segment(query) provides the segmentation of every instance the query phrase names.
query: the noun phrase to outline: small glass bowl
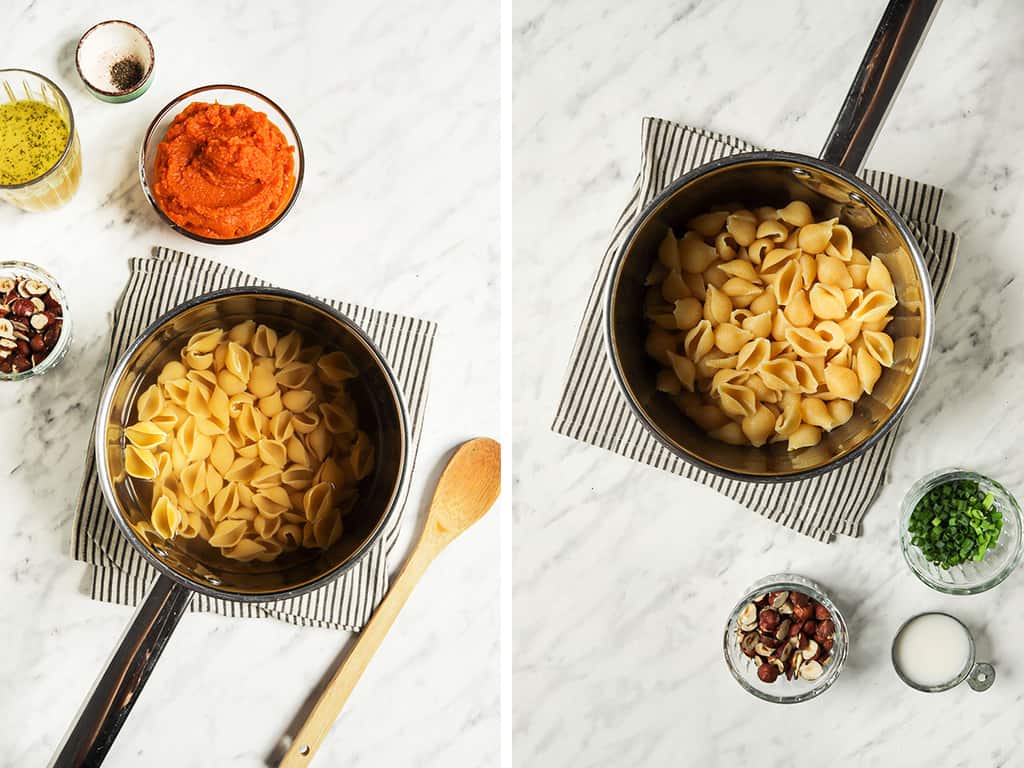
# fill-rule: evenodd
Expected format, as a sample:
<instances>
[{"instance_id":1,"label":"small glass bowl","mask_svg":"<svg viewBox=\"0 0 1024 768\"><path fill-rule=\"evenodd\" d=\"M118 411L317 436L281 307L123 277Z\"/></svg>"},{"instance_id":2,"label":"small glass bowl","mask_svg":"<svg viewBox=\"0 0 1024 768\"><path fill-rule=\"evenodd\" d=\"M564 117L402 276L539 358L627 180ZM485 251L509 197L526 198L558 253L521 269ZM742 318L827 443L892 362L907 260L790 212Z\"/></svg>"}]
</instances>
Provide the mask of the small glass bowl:
<instances>
[{"instance_id":1,"label":"small glass bowl","mask_svg":"<svg viewBox=\"0 0 1024 768\"><path fill-rule=\"evenodd\" d=\"M983 475L963 469L939 470L924 477L911 487L902 504L900 520L900 545L905 559L914 574L929 587L943 593L955 595L977 594L992 588L1004 581L1020 563L1024 552L1022 545L1022 511L1017 501L1002 485ZM919 548L912 544L912 536L908 529L911 514L922 497L935 487L960 480L973 480L977 482L983 494L992 493L997 507L1003 515L1003 526L999 539L989 547L982 561L976 562L972 560L947 570L928 561Z\"/></svg>"},{"instance_id":2,"label":"small glass bowl","mask_svg":"<svg viewBox=\"0 0 1024 768\"><path fill-rule=\"evenodd\" d=\"M730 614L724 632L723 648L728 668L732 675L746 691L765 701L781 704L800 703L817 697L830 687L839 676L848 652L849 642L848 626L838 608L818 584L800 575L786 573L768 576L752 585ZM764 593L776 591L801 591L827 608L835 625L834 640L831 657L823 675L813 682L800 679L788 680L782 675L774 683L765 683L758 678L757 669L753 661L741 652L737 636L738 617L745 605Z\"/></svg>"},{"instance_id":3,"label":"small glass bowl","mask_svg":"<svg viewBox=\"0 0 1024 768\"><path fill-rule=\"evenodd\" d=\"M304 156L303 147L295 125L281 107L265 96L251 89L238 85L216 84L196 88L181 95L166 105L156 116L148 127L140 149L139 162L139 173L141 185L145 195L160 218L176 231L193 240L214 245L229 245L250 241L268 232L281 222L296 202L304 178ZM295 148L295 183L288 201L271 221L258 230L243 236L231 238L212 238L192 232L171 220L157 203L151 189L149 178L155 163L158 147L173 120L187 107L194 102L216 103L228 105L243 104L255 111L264 113L268 118L282 133L288 143Z\"/></svg>"},{"instance_id":4,"label":"small glass bowl","mask_svg":"<svg viewBox=\"0 0 1024 768\"><path fill-rule=\"evenodd\" d=\"M27 277L43 283L49 287L51 294L62 306L62 324L61 333L54 347L46 358L38 365L21 372L0 373L0 381L20 381L44 374L59 365L66 355L71 342L72 331L71 322L66 296L54 277L48 271L30 263L14 260L0 262L0 278L12 278Z\"/></svg>"}]
</instances>

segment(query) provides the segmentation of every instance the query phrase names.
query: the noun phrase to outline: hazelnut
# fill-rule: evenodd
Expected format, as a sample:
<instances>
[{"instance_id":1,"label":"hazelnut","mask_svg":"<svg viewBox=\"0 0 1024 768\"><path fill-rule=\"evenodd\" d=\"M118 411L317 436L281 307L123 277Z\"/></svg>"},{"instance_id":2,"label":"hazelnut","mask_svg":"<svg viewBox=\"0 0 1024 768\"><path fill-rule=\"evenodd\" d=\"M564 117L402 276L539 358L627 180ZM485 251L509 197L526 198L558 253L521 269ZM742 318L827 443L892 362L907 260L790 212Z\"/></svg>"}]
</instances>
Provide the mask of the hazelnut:
<instances>
[{"instance_id":1,"label":"hazelnut","mask_svg":"<svg viewBox=\"0 0 1024 768\"><path fill-rule=\"evenodd\" d=\"M26 318L32 315L36 310L31 300L23 298L19 298L12 302L10 306L11 313L16 316Z\"/></svg>"},{"instance_id":2,"label":"hazelnut","mask_svg":"<svg viewBox=\"0 0 1024 768\"><path fill-rule=\"evenodd\" d=\"M801 650L801 653L805 660L809 661L817 658L820 646L815 640L809 640L806 648Z\"/></svg>"},{"instance_id":3,"label":"hazelnut","mask_svg":"<svg viewBox=\"0 0 1024 768\"><path fill-rule=\"evenodd\" d=\"M820 644L826 653L831 653L832 649L834 645L834 638L830 636L820 641Z\"/></svg>"},{"instance_id":4,"label":"hazelnut","mask_svg":"<svg viewBox=\"0 0 1024 768\"><path fill-rule=\"evenodd\" d=\"M737 619L738 624L741 630L748 631L756 626L758 617L757 606L753 603L747 603L741 610Z\"/></svg>"},{"instance_id":5,"label":"hazelnut","mask_svg":"<svg viewBox=\"0 0 1024 768\"><path fill-rule=\"evenodd\" d=\"M0 318L0 338L14 339L14 327L12 322L8 319L4 318Z\"/></svg>"},{"instance_id":6,"label":"hazelnut","mask_svg":"<svg viewBox=\"0 0 1024 768\"><path fill-rule=\"evenodd\" d=\"M827 638L832 637L835 628L833 623L829 618L819 623L814 636L820 641L822 641Z\"/></svg>"},{"instance_id":7,"label":"hazelnut","mask_svg":"<svg viewBox=\"0 0 1024 768\"><path fill-rule=\"evenodd\" d=\"M809 619L802 624L801 630L805 635L810 636L814 636L816 632L817 628L817 622L812 619Z\"/></svg>"},{"instance_id":8,"label":"hazelnut","mask_svg":"<svg viewBox=\"0 0 1024 768\"><path fill-rule=\"evenodd\" d=\"M46 305L39 297L33 297L28 300L30 300L36 312L42 312L46 309Z\"/></svg>"},{"instance_id":9,"label":"hazelnut","mask_svg":"<svg viewBox=\"0 0 1024 768\"><path fill-rule=\"evenodd\" d=\"M30 355L30 348L28 344L27 340L17 340L17 349L19 354L26 356Z\"/></svg>"},{"instance_id":10,"label":"hazelnut","mask_svg":"<svg viewBox=\"0 0 1024 768\"><path fill-rule=\"evenodd\" d=\"M798 674L804 680L812 681L817 680L823 673L823 668L821 664L814 660L808 660L803 663Z\"/></svg>"},{"instance_id":11,"label":"hazelnut","mask_svg":"<svg viewBox=\"0 0 1024 768\"><path fill-rule=\"evenodd\" d=\"M23 355L18 355L13 358L12 363L14 370L21 372L27 370L32 366L27 356Z\"/></svg>"},{"instance_id":12,"label":"hazelnut","mask_svg":"<svg viewBox=\"0 0 1024 768\"><path fill-rule=\"evenodd\" d=\"M48 293L42 297L44 303L49 310L54 312L60 315L61 306L59 302L52 294Z\"/></svg>"},{"instance_id":13,"label":"hazelnut","mask_svg":"<svg viewBox=\"0 0 1024 768\"><path fill-rule=\"evenodd\" d=\"M795 637L802 629L802 625L798 622L794 622L790 625L788 634L790 638Z\"/></svg>"},{"instance_id":14,"label":"hazelnut","mask_svg":"<svg viewBox=\"0 0 1024 768\"><path fill-rule=\"evenodd\" d=\"M30 339L29 346L32 351L37 353L43 351L44 347L44 340L42 334L37 334Z\"/></svg>"},{"instance_id":15,"label":"hazelnut","mask_svg":"<svg viewBox=\"0 0 1024 768\"><path fill-rule=\"evenodd\" d=\"M776 637L774 633L761 633L759 636L759 640L762 645L768 648L773 649L777 648L781 643L782 641Z\"/></svg>"},{"instance_id":16,"label":"hazelnut","mask_svg":"<svg viewBox=\"0 0 1024 768\"><path fill-rule=\"evenodd\" d=\"M6 277L8 278L0 278L0 293L5 295L15 289L16 286L14 278Z\"/></svg>"},{"instance_id":17,"label":"hazelnut","mask_svg":"<svg viewBox=\"0 0 1024 768\"><path fill-rule=\"evenodd\" d=\"M758 669L758 677L762 682L769 683L774 683L778 677L779 671L776 666L769 663L763 663Z\"/></svg>"},{"instance_id":18,"label":"hazelnut","mask_svg":"<svg viewBox=\"0 0 1024 768\"><path fill-rule=\"evenodd\" d=\"M757 644L758 638L757 634L752 631L741 636L739 646L742 653L746 656L752 658L755 654L755 645Z\"/></svg>"},{"instance_id":19,"label":"hazelnut","mask_svg":"<svg viewBox=\"0 0 1024 768\"><path fill-rule=\"evenodd\" d=\"M820 604L816 604L815 609L815 617L818 621L822 621L830 619L830 615L828 609L824 606Z\"/></svg>"},{"instance_id":20,"label":"hazelnut","mask_svg":"<svg viewBox=\"0 0 1024 768\"><path fill-rule=\"evenodd\" d=\"M779 609L788 599L789 595L789 591L778 591L770 593L768 598L770 606L775 609Z\"/></svg>"},{"instance_id":21,"label":"hazelnut","mask_svg":"<svg viewBox=\"0 0 1024 768\"><path fill-rule=\"evenodd\" d=\"M790 592L790 601L796 606L807 606L810 604L810 600L809 596L801 592Z\"/></svg>"},{"instance_id":22,"label":"hazelnut","mask_svg":"<svg viewBox=\"0 0 1024 768\"><path fill-rule=\"evenodd\" d=\"M753 603L758 607L764 607L767 602L768 598L768 593L764 593L754 598Z\"/></svg>"},{"instance_id":23,"label":"hazelnut","mask_svg":"<svg viewBox=\"0 0 1024 768\"><path fill-rule=\"evenodd\" d=\"M36 280L30 279L24 281L23 286L25 292L30 296L38 297L42 296L48 292L48 287L46 284Z\"/></svg>"},{"instance_id":24,"label":"hazelnut","mask_svg":"<svg viewBox=\"0 0 1024 768\"><path fill-rule=\"evenodd\" d=\"M754 648L756 655L767 658L773 655L775 649L767 646L762 643L760 639L759 639Z\"/></svg>"},{"instance_id":25,"label":"hazelnut","mask_svg":"<svg viewBox=\"0 0 1024 768\"><path fill-rule=\"evenodd\" d=\"M33 329L39 331L44 329L52 320L52 316L45 312L39 312L34 314L30 317L29 324Z\"/></svg>"},{"instance_id":26,"label":"hazelnut","mask_svg":"<svg viewBox=\"0 0 1024 768\"><path fill-rule=\"evenodd\" d=\"M784 662L788 661L793 651L793 647L790 643L786 643L780 647L777 651L777 657Z\"/></svg>"},{"instance_id":27,"label":"hazelnut","mask_svg":"<svg viewBox=\"0 0 1024 768\"><path fill-rule=\"evenodd\" d=\"M808 605L793 604L793 615L796 620L800 622L804 622L809 619L813 618L813 609Z\"/></svg>"},{"instance_id":28,"label":"hazelnut","mask_svg":"<svg viewBox=\"0 0 1024 768\"><path fill-rule=\"evenodd\" d=\"M792 626L792 621L789 619L783 619L775 633L775 637L779 640L783 640L789 636L790 627Z\"/></svg>"},{"instance_id":29,"label":"hazelnut","mask_svg":"<svg viewBox=\"0 0 1024 768\"><path fill-rule=\"evenodd\" d=\"M764 632L771 632L777 629L780 622L779 613L775 610L771 608L767 608L760 612L758 623L760 629Z\"/></svg>"},{"instance_id":30,"label":"hazelnut","mask_svg":"<svg viewBox=\"0 0 1024 768\"><path fill-rule=\"evenodd\" d=\"M11 360L5 359L0 359L0 373L5 374L10 374L13 369L13 364Z\"/></svg>"}]
</instances>

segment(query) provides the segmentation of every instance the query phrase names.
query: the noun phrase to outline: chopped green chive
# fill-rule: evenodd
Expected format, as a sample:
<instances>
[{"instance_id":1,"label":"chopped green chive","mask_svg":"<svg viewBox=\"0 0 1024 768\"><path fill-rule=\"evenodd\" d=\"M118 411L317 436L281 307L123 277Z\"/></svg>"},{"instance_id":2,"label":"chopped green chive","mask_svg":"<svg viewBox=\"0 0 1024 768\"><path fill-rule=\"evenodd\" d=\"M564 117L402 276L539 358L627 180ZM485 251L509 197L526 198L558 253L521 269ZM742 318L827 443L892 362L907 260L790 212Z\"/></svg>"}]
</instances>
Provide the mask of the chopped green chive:
<instances>
[{"instance_id":1,"label":"chopped green chive","mask_svg":"<svg viewBox=\"0 0 1024 768\"><path fill-rule=\"evenodd\" d=\"M931 490L920 499L911 515L908 527L913 545L918 547L927 560L947 570L970 560L981 561L990 546L997 541L1002 529L1002 515L996 507L994 494L990 492L983 496L977 482L972 480L962 480L945 483Z\"/></svg>"}]
</instances>

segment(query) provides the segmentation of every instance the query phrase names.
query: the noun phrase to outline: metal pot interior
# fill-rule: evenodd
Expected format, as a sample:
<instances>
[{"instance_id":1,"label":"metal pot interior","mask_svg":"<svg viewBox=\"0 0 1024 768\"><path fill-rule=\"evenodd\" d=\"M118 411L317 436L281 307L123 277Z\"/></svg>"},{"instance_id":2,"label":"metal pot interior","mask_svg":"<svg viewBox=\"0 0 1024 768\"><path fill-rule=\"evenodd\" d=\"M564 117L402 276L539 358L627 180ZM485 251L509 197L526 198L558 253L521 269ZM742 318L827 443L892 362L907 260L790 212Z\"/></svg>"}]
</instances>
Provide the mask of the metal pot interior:
<instances>
[{"instance_id":1,"label":"metal pot interior","mask_svg":"<svg viewBox=\"0 0 1024 768\"><path fill-rule=\"evenodd\" d=\"M250 289L215 296L186 307L161 322L128 352L128 357L120 362L106 391L97 422L97 463L105 498L132 542L152 563L198 591L238 599L267 599L313 588L356 560L380 533L397 500L404 483L408 449L406 415L395 379L375 349L349 322L325 306L289 292L264 289ZM135 400L156 378L164 364L172 360L193 333L218 327L228 328L250 318L283 333L298 329L307 344L320 344L326 353L338 349L346 352L360 373L348 386L359 409L361 426L375 442L376 464L374 472L362 482L356 508L346 517L343 537L327 551L299 549L268 562L239 562L224 557L200 538L165 540L155 532L139 529L138 522L149 519L151 484L128 477L124 471L124 428L135 420Z\"/></svg>"},{"instance_id":2,"label":"metal pot interior","mask_svg":"<svg viewBox=\"0 0 1024 768\"><path fill-rule=\"evenodd\" d=\"M918 244L894 211L870 188L812 158L786 153L763 152L731 157L711 164L683 178L649 206L627 241L610 275L606 297L606 332L613 370L632 408L652 432L677 455L710 471L737 479L762 480L792 479L832 468L865 450L894 422L907 406L923 373L930 344L933 308L931 288ZM863 394L850 422L824 435L819 445L790 453L783 442L758 448L731 446L709 437L678 409L670 397L654 389L658 364L645 353L646 322L643 312L646 276L656 258L658 246L670 226L681 236L690 218L731 202L752 208L767 205L780 207L795 199L808 202L818 219L837 217L853 231L855 247L882 259L892 275L899 303L892 311L893 319L886 330L897 345L895 365L884 371L872 395Z\"/></svg>"}]
</instances>

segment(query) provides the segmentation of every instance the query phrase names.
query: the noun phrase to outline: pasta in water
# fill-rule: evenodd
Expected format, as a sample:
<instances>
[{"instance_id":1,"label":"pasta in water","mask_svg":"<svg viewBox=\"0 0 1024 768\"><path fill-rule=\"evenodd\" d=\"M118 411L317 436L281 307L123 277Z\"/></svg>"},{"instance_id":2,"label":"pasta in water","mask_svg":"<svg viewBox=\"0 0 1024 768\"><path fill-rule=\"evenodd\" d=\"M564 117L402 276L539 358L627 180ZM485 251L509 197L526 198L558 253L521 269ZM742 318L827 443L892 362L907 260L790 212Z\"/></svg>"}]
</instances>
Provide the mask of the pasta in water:
<instances>
[{"instance_id":1,"label":"pasta in water","mask_svg":"<svg viewBox=\"0 0 1024 768\"><path fill-rule=\"evenodd\" d=\"M137 421L126 428L125 471L129 476L152 483L151 527L162 537L200 538L231 559L267 561L300 547L324 549L333 545L344 533L344 518L358 499L358 484L374 470L373 443L359 425L357 409L345 386L357 373L344 352L321 353L320 347L305 347L300 333L281 334L266 326L248 321L228 330L214 329L194 334L181 351L180 359L166 364L155 382L136 399ZM869 361L885 355L887 347L874 336Z\"/></svg>"},{"instance_id":2,"label":"pasta in water","mask_svg":"<svg viewBox=\"0 0 1024 768\"><path fill-rule=\"evenodd\" d=\"M897 299L891 274L879 256L868 257L855 246L851 230L834 219L816 221L809 205L795 200L781 209L713 211L693 218L680 239L671 229L659 246L657 259L646 279L645 315L648 320L647 353L661 365L656 381L657 388L673 398L683 412L710 435L728 444L758 446L784 441L790 451L815 446L825 433L850 421L856 400L873 392L884 368L892 367L899 354L893 339L886 333ZM336 415L320 408L329 426L340 423ZM333 377L338 366L328 363Z\"/></svg>"}]
</instances>

